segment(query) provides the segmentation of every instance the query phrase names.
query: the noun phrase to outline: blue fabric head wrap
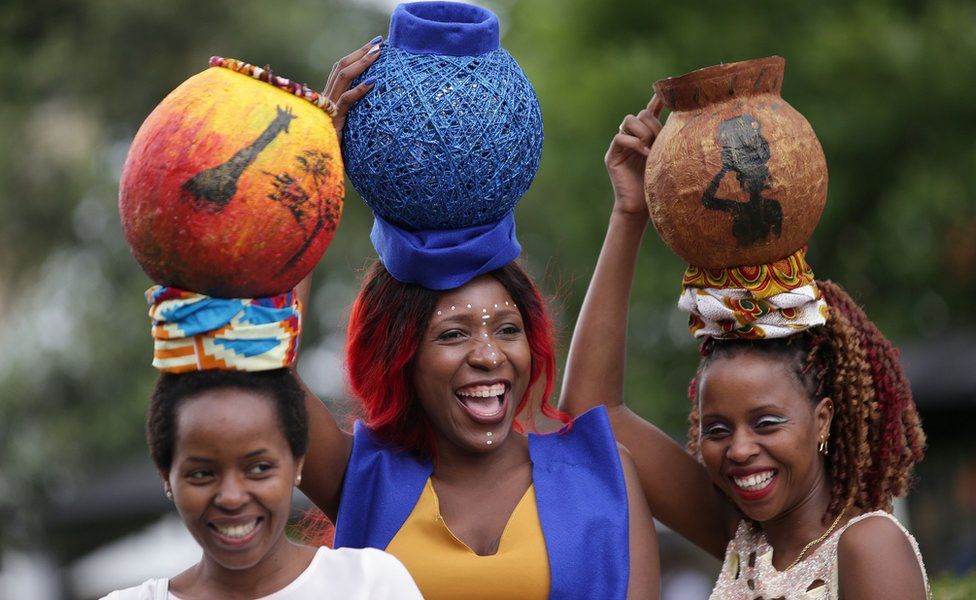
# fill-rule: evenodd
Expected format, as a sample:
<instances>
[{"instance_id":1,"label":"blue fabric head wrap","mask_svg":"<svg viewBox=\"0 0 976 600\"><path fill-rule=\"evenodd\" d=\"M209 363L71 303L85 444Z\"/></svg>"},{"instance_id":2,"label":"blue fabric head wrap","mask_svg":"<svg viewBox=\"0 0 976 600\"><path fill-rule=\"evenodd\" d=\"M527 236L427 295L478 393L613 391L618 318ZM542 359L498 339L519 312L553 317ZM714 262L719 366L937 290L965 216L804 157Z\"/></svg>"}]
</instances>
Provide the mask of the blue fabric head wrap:
<instances>
[{"instance_id":1,"label":"blue fabric head wrap","mask_svg":"<svg viewBox=\"0 0 976 600\"><path fill-rule=\"evenodd\" d=\"M415 283L432 290L444 290L459 287L476 277L497 269L514 260L520 255L521 247L515 236L514 212L509 212L505 217L494 223L463 228L442 230L408 230L391 223L374 213L374 224L370 238L382 262L393 278L406 283Z\"/></svg>"},{"instance_id":2,"label":"blue fabric head wrap","mask_svg":"<svg viewBox=\"0 0 976 600\"><path fill-rule=\"evenodd\" d=\"M456 56L478 56L499 48L499 23L496 15L482 7L454 2L437 1L404 3L398 5L392 14L388 41L389 45L416 54L434 54Z\"/></svg>"}]
</instances>

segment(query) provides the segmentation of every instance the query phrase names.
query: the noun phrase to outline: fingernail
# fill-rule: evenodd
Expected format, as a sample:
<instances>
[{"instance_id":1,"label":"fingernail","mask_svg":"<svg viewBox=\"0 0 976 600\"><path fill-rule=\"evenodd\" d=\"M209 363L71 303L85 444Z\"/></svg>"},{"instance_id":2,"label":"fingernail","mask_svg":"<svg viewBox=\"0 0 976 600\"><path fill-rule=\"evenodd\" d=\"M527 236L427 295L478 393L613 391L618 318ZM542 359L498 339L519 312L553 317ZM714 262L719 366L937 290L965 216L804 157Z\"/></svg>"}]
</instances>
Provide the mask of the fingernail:
<instances>
[{"instance_id":1,"label":"fingernail","mask_svg":"<svg viewBox=\"0 0 976 600\"><path fill-rule=\"evenodd\" d=\"M378 53L380 50L380 45L376 44L378 45L375 45L368 51L366 57L371 56Z\"/></svg>"},{"instance_id":2,"label":"fingernail","mask_svg":"<svg viewBox=\"0 0 976 600\"><path fill-rule=\"evenodd\" d=\"M375 45L379 43L383 40L383 36L379 35L381 36L377 36L370 41L368 45Z\"/></svg>"},{"instance_id":3,"label":"fingernail","mask_svg":"<svg viewBox=\"0 0 976 600\"><path fill-rule=\"evenodd\" d=\"M372 76L370 76L363 81L362 84L368 87L374 85L376 82L376 77Z\"/></svg>"}]
</instances>

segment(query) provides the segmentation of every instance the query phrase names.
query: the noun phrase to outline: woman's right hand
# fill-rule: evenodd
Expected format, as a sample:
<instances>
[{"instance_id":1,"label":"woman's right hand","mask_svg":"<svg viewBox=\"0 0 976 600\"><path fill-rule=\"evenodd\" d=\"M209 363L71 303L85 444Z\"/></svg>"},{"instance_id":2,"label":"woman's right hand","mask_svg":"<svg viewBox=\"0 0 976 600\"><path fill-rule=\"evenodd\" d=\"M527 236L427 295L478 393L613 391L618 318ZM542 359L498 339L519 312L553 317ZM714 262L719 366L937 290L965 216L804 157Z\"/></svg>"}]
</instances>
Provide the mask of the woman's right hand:
<instances>
[{"instance_id":1,"label":"woman's right hand","mask_svg":"<svg viewBox=\"0 0 976 600\"><path fill-rule=\"evenodd\" d=\"M605 156L605 163L615 195L615 212L638 217L646 220L649 216L644 197L644 175L646 160L652 146L662 128L659 118L664 102L655 94L645 108L636 115L625 116L618 129Z\"/></svg>"},{"instance_id":2,"label":"woman's right hand","mask_svg":"<svg viewBox=\"0 0 976 600\"><path fill-rule=\"evenodd\" d=\"M370 77L354 87L350 88L351 83L370 67L380 55L382 40L382 36L378 36L365 45L336 62L332 68L324 90L325 96L334 103L337 112L332 118L335 130L340 139L349 109L375 87L375 78Z\"/></svg>"}]
</instances>

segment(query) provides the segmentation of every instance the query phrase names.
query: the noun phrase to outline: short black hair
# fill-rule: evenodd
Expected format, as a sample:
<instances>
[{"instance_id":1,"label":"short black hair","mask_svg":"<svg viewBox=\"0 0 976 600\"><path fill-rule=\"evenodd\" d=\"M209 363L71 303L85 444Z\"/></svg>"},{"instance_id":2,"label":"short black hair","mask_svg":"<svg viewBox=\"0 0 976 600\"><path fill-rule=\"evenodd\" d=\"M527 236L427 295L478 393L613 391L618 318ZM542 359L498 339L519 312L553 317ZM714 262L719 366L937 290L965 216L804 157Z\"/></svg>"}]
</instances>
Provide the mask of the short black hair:
<instances>
[{"instance_id":1,"label":"short black hair","mask_svg":"<svg viewBox=\"0 0 976 600\"><path fill-rule=\"evenodd\" d=\"M148 412L146 428L148 444L153 462L161 473L167 473L171 470L174 453L177 413L179 406L184 400L208 391L227 388L239 389L263 395L274 402L282 431L294 457L304 456L308 446L308 417L304 402L305 396L304 389L293 372L287 368L273 370L256 372L210 370L177 374L161 373L155 385Z\"/></svg>"}]
</instances>

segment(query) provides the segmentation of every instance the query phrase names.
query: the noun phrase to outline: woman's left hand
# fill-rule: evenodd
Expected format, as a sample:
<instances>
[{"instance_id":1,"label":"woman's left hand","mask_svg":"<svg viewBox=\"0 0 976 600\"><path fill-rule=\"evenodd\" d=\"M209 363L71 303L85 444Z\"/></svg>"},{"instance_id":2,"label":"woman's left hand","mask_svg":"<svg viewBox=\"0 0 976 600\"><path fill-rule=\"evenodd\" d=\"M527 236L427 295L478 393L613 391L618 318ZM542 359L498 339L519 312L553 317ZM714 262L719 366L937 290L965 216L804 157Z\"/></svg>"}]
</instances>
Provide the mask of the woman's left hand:
<instances>
[{"instance_id":1,"label":"woman's left hand","mask_svg":"<svg viewBox=\"0 0 976 600\"><path fill-rule=\"evenodd\" d=\"M644 109L636 115L627 115L620 124L618 133L614 137L605 157L605 163L615 194L615 211L629 215L642 217L646 220L649 216L644 196L644 179L645 163L651 147L662 127L659 117L664 103L655 95Z\"/></svg>"}]
</instances>

